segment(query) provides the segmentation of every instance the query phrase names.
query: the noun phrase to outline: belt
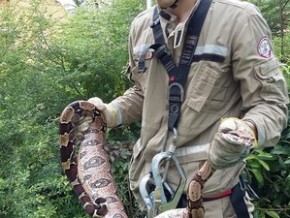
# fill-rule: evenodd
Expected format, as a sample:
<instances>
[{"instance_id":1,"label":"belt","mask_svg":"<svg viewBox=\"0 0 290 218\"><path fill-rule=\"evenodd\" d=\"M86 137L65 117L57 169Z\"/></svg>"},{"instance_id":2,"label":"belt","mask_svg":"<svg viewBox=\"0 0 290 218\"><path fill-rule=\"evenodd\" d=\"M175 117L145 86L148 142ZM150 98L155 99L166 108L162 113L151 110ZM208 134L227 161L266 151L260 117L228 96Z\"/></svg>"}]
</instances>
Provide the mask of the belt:
<instances>
[{"instance_id":1,"label":"belt","mask_svg":"<svg viewBox=\"0 0 290 218\"><path fill-rule=\"evenodd\" d=\"M232 189L230 189L222 193L220 193L216 195L211 195L207 197L203 197L203 200L204 202L209 201L220 199L231 195L232 193Z\"/></svg>"},{"instance_id":2,"label":"belt","mask_svg":"<svg viewBox=\"0 0 290 218\"><path fill-rule=\"evenodd\" d=\"M222 193L215 195L207 195L207 197L203 197L202 199L204 202L220 199L231 195L232 193L232 189L231 189L229 190L228 190ZM185 194L183 194L181 198L177 207L178 208L183 208L187 207L188 200L187 199L187 195Z\"/></svg>"}]
</instances>

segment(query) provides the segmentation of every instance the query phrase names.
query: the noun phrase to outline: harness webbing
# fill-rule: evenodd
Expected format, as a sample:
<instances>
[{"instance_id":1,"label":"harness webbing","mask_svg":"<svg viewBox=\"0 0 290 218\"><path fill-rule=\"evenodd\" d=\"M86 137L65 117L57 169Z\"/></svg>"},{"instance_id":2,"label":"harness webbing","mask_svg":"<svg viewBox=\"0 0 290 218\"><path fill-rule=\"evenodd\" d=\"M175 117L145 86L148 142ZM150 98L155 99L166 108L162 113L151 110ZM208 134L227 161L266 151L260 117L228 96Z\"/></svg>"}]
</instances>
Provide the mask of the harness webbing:
<instances>
[{"instance_id":1,"label":"harness webbing","mask_svg":"<svg viewBox=\"0 0 290 218\"><path fill-rule=\"evenodd\" d=\"M202 0L195 12L191 17L189 21L181 56L178 65L176 65L167 47L166 46L160 22L159 14L157 6L154 9L152 27L155 43L149 47L154 50L154 56L162 63L166 70L169 78L168 91L169 110L168 129L165 136L161 152L155 155L152 160L152 174L143 178L140 191L143 199L148 208L148 217L152 218L161 212L171 209L176 208L186 184L186 177L182 167L174 154L175 150L175 143L177 136L177 125L180 114L181 105L184 100L184 88L188 75L195 51L200 33L208 10L212 0ZM170 161L173 161L180 176L180 182L175 194L172 191L170 186L166 186L166 179ZM164 152L166 142L169 130L173 132L173 140L167 152ZM139 55L142 57L139 60L138 69L140 73L145 72L144 55L147 53L145 52ZM151 175L153 178L154 189L149 195L149 192L143 191L148 181L150 181ZM167 202L166 189L168 190L171 196L170 202ZM166 162L161 174L160 165Z\"/></svg>"},{"instance_id":2,"label":"harness webbing","mask_svg":"<svg viewBox=\"0 0 290 218\"><path fill-rule=\"evenodd\" d=\"M157 6L155 7L153 17L153 21L151 27L153 31L155 42L150 48L154 49L154 54L157 59L163 64L168 74L169 78L169 91L168 95L169 103L169 114L168 127L169 131L171 131L178 126L177 125L180 113L181 105L184 99L184 86L186 82L190 68L191 64L194 60L194 54L198 41L201 30L209 8L211 4L212 0L202 0L194 13L191 17L188 26L187 32L185 38L185 42L183 46L182 53L178 65L176 65L167 47L166 47L162 29L161 27L159 15Z\"/></svg>"}]
</instances>

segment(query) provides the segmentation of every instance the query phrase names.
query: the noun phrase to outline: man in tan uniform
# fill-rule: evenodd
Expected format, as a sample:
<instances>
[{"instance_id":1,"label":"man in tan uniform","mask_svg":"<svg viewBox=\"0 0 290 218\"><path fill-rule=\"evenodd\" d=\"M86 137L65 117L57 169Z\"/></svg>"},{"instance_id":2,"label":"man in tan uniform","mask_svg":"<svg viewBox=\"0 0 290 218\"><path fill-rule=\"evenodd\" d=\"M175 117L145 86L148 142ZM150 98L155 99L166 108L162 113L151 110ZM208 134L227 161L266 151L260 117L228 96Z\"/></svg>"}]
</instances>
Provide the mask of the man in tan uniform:
<instances>
[{"instance_id":1,"label":"man in tan uniform","mask_svg":"<svg viewBox=\"0 0 290 218\"><path fill-rule=\"evenodd\" d=\"M185 83L181 86L180 91L184 92L178 114L178 121L172 132L168 126L171 107L168 99L169 85L174 79L166 67L153 53L157 51L151 46L157 43L152 28L153 16L155 7L148 9L136 17L132 23L129 39L129 62L128 75L134 86L110 103L105 105L98 97L89 99L106 115L108 127L114 127L128 124L137 120L142 120L141 137L134 146L129 175L130 179L130 186L141 208L146 209L139 191L140 182L151 170L153 156L163 151L167 151L172 143L175 147L174 153L183 169L188 183L206 159L217 169L205 184L203 191L205 214L206 218L235 217L252 217L253 206L249 201L248 195L244 193L236 203L230 200L235 195L234 188L239 186L240 174L244 167L244 162L240 160L255 146L263 147L275 145L278 141L282 130L286 126L288 95L284 77L279 69L279 62L273 54L270 29L258 10L251 4L234 0L212 0L200 32L191 63ZM179 65L190 19L195 13L202 0L156 0L158 12L157 22L162 27L160 31L166 47L176 65ZM230 143L221 143L217 136L222 119L229 118L242 128L251 128L253 138L258 141L250 145L240 144L244 148L237 152L227 148L234 145ZM176 168L170 166L165 182L174 190L178 187L180 175Z\"/></svg>"}]
</instances>

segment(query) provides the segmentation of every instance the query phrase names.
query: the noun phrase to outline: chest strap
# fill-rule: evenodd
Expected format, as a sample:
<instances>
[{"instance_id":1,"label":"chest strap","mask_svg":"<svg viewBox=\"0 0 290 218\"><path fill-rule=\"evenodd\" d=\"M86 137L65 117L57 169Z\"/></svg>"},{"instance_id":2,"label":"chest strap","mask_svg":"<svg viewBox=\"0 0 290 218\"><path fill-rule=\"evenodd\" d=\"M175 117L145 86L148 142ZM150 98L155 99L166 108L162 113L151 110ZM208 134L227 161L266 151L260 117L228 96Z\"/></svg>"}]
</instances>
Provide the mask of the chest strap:
<instances>
[{"instance_id":1,"label":"chest strap","mask_svg":"<svg viewBox=\"0 0 290 218\"><path fill-rule=\"evenodd\" d=\"M181 105L184 99L184 88L190 69L191 64L193 61L194 54L198 41L201 30L209 8L211 4L212 0L202 0L194 13L191 17L189 21L188 26L180 59L178 65L176 65L165 43L163 33L160 22L159 14L157 6L155 7L153 17L153 21L151 27L152 28L155 42L150 48L154 49L154 54L157 59L163 64L168 74L169 80L168 96L169 104L169 111L168 130L171 131L178 126L177 125L180 113Z\"/></svg>"}]
</instances>

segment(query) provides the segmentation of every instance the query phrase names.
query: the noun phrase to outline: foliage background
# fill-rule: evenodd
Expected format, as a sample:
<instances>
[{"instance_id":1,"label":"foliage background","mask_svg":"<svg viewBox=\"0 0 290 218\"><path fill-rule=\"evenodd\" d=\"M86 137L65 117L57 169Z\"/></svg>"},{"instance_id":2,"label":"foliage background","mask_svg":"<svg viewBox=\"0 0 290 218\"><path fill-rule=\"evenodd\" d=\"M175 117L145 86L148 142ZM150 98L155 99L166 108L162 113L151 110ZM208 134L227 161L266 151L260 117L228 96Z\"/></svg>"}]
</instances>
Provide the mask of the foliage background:
<instances>
[{"instance_id":1,"label":"foliage background","mask_svg":"<svg viewBox=\"0 0 290 218\"><path fill-rule=\"evenodd\" d=\"M58 118L65 105L77 99L87 99L93 96L99 96L106 102L123 93L129 86L125 73L127 58L127 41L129 25L135 15L145 8L145 0L112 0L110 4L106 1L96 1L103 7L78 7L73 14L67 13L53 1L43 0L20 1L14 0L0 9L0 76L1 80L0 93L0 166L0 217L9 218L83 218L87 217L71 190L70 186L61 172L58 154ZM270 149L258 150L252 153L247 159L248 168L247 178L260 198L255 200L257 208L255 217L290 217L290 152L289 141L290 133L289 126L284 131L279 144ZM137 122L123 129L111 130L107 136L107 145L113 164L113 172L118 183L122 199L130 217L140 217L128 187L127 168L131 153L131 145L138 136L139 127ZM290 61L289 54L290 42L288 17L289 13L289 1L263 0L252 1L260 8L268 21L273 32L276 53L283 64L282 68L289 83ZM277 13L283 8L285 17L283 26Z\"/></svg>"}]
</instances>

